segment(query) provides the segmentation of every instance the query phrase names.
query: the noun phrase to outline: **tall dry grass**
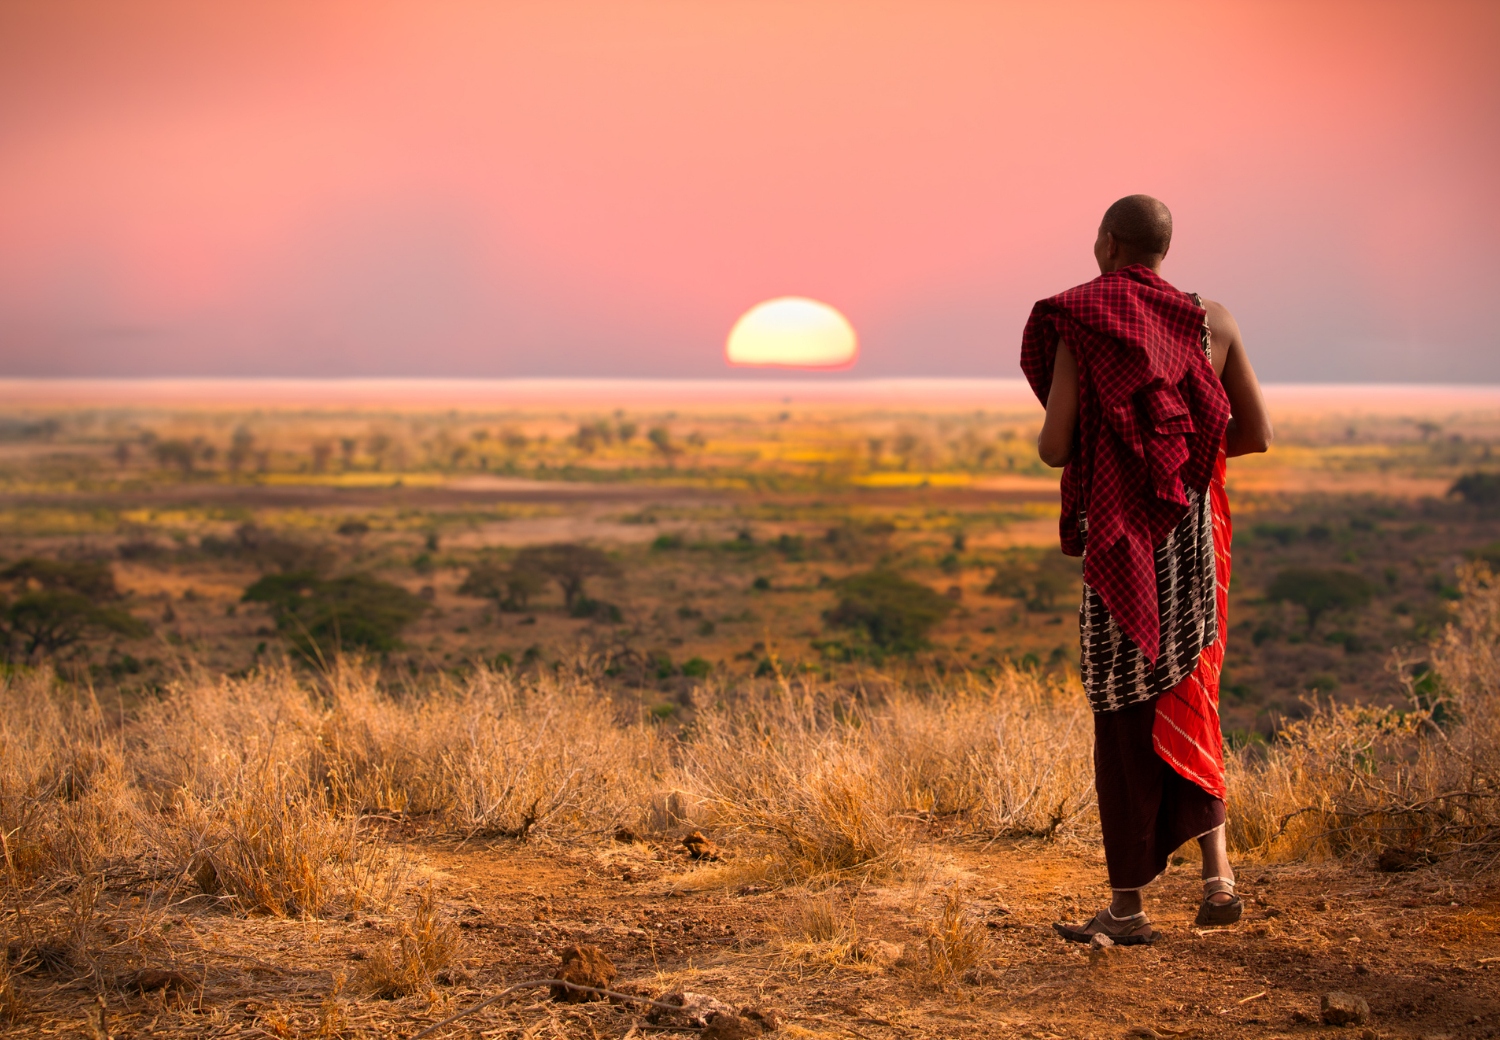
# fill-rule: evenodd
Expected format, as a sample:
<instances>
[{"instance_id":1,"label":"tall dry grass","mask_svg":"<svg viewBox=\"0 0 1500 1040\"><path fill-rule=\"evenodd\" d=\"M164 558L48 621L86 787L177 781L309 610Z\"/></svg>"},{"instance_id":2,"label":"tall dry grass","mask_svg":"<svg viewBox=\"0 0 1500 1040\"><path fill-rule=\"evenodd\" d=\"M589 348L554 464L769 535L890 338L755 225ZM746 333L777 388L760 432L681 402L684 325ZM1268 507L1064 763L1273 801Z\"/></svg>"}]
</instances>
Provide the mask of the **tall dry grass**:
<instances>
[{"instance_id":1,"label":"tall dry grass","mask_svg":"<svg viewBox=\"0 0 1500 1040\"><path fill-rule=\"evenodd\" d=\"M844 875L897 873L911 857L916 823L944 823L947 829L988 835L1047 834L1085 820L1093 802L1088 709L1080 693L1027 672L1009 670L984 683L972 677L947 690L922 696L902 689L866 696L813 685L780 684L751 693L721 691L718 701L701 713L680 746L674 777L693 821L727 832L763 854L766 872L788 880L831 879Z\"/></svg>"},{"instance_id":2,"label":"tall dry grass","mask_svg":"<svg viewBox=\"0 0 1500 1040\"><path fill-rule=\"evenodd\" d=\"M1426 672L1413 669L1409 660L1399 657L1392 663L1410 702L1403 709L1319 704L1309 717L1289 724L1265 753L1247 751L1229 760L1232 798L1230 833L1231 846L1282 858L1313 856L1378 856L1386 866L1398 868L1453 855L1484 869L1500 859L1500 582L1481 564L1461 573L1461 599L1444 634L1429 650Z\"/></svg>"},{"instance_id":3,"label":"tall dry grass","mask_svg":"<svg viewBox=\"0 0 1500 1040\"><path fill-rule=\"evenodd\" d=\"M391 901L402 883L400 858L377 835L379 818L402 817L459 836L585 836L627 827L642 833L709 828L742 868L790 884L901 872L931 829L974 836L1088 834L1094 827L1088 707L1075 685L1012 670L984 682L972 676L927 691L890 687L862 690L786 682L699 691L703 709L681 730L668 730L593 682L584 670L527 677L483 671L418 691L382 689L370 670L348 663L323 676L274 668L244 677L192 676L128 717L114 717L40 673L0 679L0 857L7 900L67 877L94 878L122 863L160 879L175 897L211 900L236 911L312 917ZM1267 748L1231 756L1231 845L1270 856L1376 856L1392 848L1461 855L1484 867L1500 848L1500 584L1481 568L1464 575L1464 597L1424 676L1406 675L1413 704L1404 710L1324 706L1284 730Z\"/></svg>"}]
</instances>

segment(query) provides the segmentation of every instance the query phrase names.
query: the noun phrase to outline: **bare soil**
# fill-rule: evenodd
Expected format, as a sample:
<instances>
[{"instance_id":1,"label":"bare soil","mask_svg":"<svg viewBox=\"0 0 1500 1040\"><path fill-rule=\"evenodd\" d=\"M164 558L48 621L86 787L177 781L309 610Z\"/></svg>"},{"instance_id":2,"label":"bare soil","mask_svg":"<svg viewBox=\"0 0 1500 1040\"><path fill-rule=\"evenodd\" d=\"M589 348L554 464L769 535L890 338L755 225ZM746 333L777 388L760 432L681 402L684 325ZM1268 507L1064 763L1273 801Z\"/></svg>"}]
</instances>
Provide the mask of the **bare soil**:
<instances>
[{"instance_id":1,"label":"bare soil","mask_svg":"<svg viewBox=\"0 0 1500 1040\"><path fill-rule=\"evenodd\" d=\"M442 915L459 924L460 957L429 992L392 1001L366 995L360 968L396 942L401 914L354 914L344 921L244 919L203 908L160 918L147 942L123 925L96 930L95 981L82 980L76 959L13 978L23 1013L8 1035L98 1036L100 998L110 1036L411 1036L511 984L555 975L563 949L597 945L617 967L616 989L652 997L685 990L776 1014L785 1037L897 1037L1486 1037L1500 1034L1500 901L1491 890L1433 868L1392 875L1334 866L1250 864L1240 868L1247 917L1232 929L1204 931L1191 925L1200 890L1192 863L1177 864L1152 888L1146 905L1163 936L1154 947L1090 951L1057 938L1050 923L1090 916L1104 897L1101 851L1092 843L998 842L987 847L939 843L927 848L917 875L895 883L844 886L831 895L859 937L899 945L900 959L888 965L842 959L798 931L807 903L828 896L737 882L734 862L695 864L682 847L637 842L578 845L434 842L395 833L419 883L434 886ZM620 1002L559 1003L540 988L519 992L441 1030L439 1036L624 1037L696 1031L649 1024L645 1008ZM976 967L946 984L933 979L925 940L954 892L986 936ZM1373 1015L1363 1026L1334 1028L1319 1022L1319 999L1334 990L1365 997ZM150 904L152 884L121 877L101 897L120 914Z\"/></svg>"}]
</instances>

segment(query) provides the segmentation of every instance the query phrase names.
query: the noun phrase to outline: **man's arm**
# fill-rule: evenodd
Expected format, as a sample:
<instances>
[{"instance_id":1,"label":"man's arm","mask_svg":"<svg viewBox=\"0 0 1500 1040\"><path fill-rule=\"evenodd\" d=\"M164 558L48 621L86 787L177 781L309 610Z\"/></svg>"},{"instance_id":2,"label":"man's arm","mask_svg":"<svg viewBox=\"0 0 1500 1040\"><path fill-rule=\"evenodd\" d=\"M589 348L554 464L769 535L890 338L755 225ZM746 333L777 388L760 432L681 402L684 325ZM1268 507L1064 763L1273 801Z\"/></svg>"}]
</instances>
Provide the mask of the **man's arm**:
<instances>
[{"instance_id":1,"label":"man's arm","mask_svg":"<svg viewBox=\"0 0 1500 1040\"><path fill-rule=\"evenodd\" d=\"M1204 304L1210 328L1213 359L1231 406L1231 418L1226 437L1226 454L1231 457L1267 451L1273 439L1274 434L1258 381L1248 358L1237 322L1223 305L1205 299Z\"/></svg>"},{"instance_id":2,"label":"man's arm","mask_svg":"<svg viewBox=\"0 0 1500 1040\"><path fill-rule=\"evenodd\" d=\"M1046 465L1060 469L1069 462L1074 452L1079 403L1078 376L1076 360L1066 346L1058 343L1044 421L1037 443L1039 456Z\"/></svg>"}]
</instances>

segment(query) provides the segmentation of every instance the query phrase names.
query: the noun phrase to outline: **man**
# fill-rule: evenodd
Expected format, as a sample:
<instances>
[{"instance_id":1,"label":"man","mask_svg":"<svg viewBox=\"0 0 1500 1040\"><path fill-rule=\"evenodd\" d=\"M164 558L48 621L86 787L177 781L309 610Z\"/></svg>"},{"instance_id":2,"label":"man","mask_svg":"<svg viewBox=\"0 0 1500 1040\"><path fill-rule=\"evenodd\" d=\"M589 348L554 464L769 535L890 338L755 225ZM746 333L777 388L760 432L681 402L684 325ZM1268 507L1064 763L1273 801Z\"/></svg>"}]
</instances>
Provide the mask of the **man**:
<instances>
[{"instance_id":1,"label":"man","mask_svg":"<svg viewBox=\"0 0 1500 1040\"><path fill-rule=\"evenodd\" d=\"M1098 932L1123 945L1149 943L1157 936L1143 909L1141 891L1163 871L1174 849L1196 838L1203 854L1204 897L1197 914L1198 925L1232 924L1242 913L1226 851L1223 753L1218 711L1218 686L1227 633L1230 520L1224 486L1225 458L1268 450L1273 431L1235 320L1223 306L1177 290L1159 275L1170 245L1172 222L1167 206L1149 196L1132 194L1106 210L1094 247L1101 277L1035 305L1023 336L1021 366L1046 411L1037 451L1047 465L1063 468L1060 534L1064 553L1084 556L1080 672L1094 712L1096 788L1113 901L1087 923L1053 925L1068 940L1087 942Z\"/></svg>"}]
</instances>

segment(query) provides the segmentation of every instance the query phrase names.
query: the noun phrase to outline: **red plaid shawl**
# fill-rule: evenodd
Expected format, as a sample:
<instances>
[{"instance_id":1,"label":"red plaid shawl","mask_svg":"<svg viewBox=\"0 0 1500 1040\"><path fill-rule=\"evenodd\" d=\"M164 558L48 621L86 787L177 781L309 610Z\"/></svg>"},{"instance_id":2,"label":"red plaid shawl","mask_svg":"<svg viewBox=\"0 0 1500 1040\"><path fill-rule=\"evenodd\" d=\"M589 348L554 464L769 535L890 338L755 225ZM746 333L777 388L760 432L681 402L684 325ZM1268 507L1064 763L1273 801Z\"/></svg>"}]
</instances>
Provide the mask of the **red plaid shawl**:
<instances>
[{"instance_id":1,"label":"red plaid shawl","mask_svg":"<svg viewBox=\"0 0 1500 1040\"><path fill-rule=\"evenodd\" d=\"M1087 516L1088 548L1083 574L1122 629L1154 664L1160 645L1154 550L1184 515L1187 505L1184 486L1206 492L1230 415L1228 399L1202 348L1203 308L1145 266L1133 265L1036 303L1023 333L1021 367L1038 398L1046 405L1058 341L1065 342L1079 363L1080 415L1077 448L1062 477L1061 546L1067 555L1084 555L1080 516Z\"/></svg>"}]
</instances>

